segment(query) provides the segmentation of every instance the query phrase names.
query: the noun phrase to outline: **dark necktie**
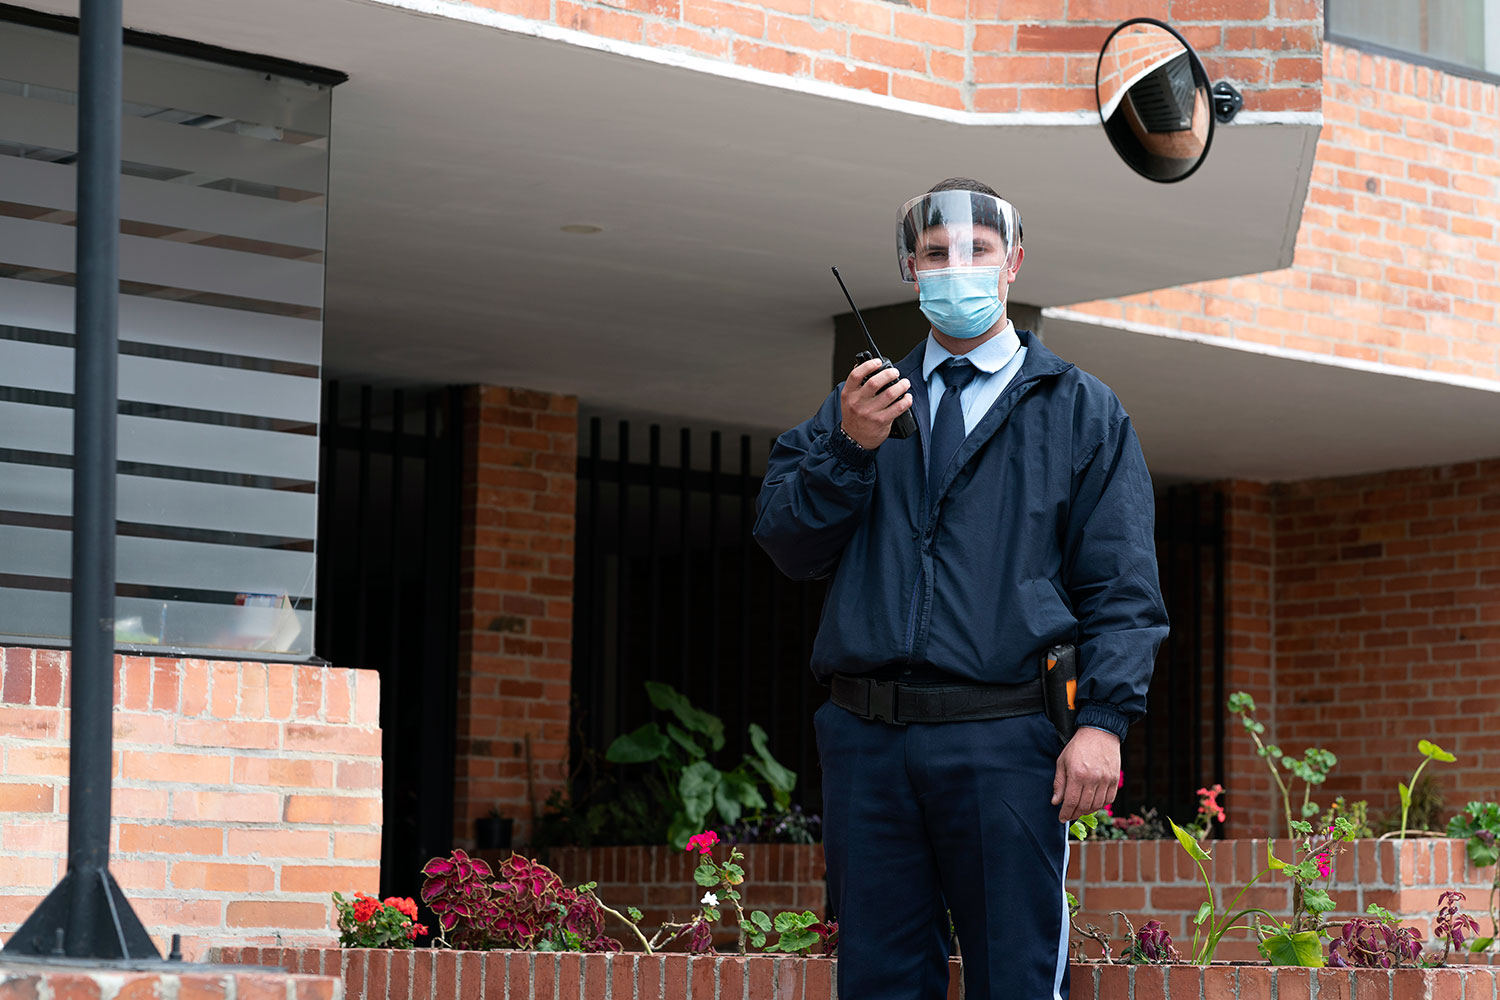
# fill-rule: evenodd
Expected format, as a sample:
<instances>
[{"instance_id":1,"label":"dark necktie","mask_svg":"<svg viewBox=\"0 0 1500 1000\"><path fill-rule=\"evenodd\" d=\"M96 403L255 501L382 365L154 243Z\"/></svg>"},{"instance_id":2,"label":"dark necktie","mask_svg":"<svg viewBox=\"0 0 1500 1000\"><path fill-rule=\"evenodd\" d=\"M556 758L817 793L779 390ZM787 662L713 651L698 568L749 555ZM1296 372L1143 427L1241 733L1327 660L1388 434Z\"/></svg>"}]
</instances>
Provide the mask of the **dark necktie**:
<instances>
[{"instance_id":1,"label":"dark necktie","mask_svg":"<svg viewBox=\"0 0 1500 1000\"><path fill-rule=\"evenodd\" d=\"M963 389L978 373L972 363L962 358L950 358L938 367L946 388L933 421L929 453L928 474L929 499L935 500L939 483L950 462L964 440L966 433L960 395Z\"/></svg>"}]
</instances>

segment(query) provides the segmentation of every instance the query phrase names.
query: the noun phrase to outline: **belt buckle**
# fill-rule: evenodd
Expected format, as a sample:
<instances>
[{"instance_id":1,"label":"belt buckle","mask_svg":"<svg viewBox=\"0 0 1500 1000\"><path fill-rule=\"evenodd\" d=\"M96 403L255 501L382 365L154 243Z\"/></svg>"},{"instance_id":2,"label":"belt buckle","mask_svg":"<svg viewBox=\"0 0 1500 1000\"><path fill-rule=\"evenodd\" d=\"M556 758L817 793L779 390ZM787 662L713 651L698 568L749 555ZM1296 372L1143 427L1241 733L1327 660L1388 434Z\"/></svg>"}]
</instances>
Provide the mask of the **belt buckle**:
<instances>
[{"instance_id":1,"label":"belt buckle","mask_svg":"<svg viewBox=\"0 0 1500 1000\"><path fill-rule=\"evenodd\" d=\"M872 680L869 687L868 710L870 720L896 725L904 725L897 718L898 690L897 683L892 681Z\"/></svg>"}]
</instances>

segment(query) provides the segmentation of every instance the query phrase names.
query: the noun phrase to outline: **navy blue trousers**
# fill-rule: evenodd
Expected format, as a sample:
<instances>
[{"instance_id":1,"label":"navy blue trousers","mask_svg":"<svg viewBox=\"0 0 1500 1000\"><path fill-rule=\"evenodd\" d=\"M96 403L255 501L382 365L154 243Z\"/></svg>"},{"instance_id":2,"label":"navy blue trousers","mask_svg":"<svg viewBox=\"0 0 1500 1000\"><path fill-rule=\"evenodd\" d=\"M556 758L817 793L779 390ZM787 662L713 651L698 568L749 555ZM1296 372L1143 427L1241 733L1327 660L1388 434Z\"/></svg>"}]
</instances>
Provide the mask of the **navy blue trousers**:
<instances>
[{"instance_id":1,"label":"navy blue trousers","mask_svg":"<svg viewBox=\"0 0 1500 1000\"><path fill-rule=\"evenodd\" d=\"M1042 714L995 720L898 726L860 719L828 701L816 712L815 726L824 786L823 835L829 886L839 925L838 995L853 1000L944 1000L947 991L948 921L950 911L963 962L966 995L973 1000L1064 1000L1068 995L1065 903L1066 831L1049 799L1062 740Z\"/></svg>"}]
</instances>

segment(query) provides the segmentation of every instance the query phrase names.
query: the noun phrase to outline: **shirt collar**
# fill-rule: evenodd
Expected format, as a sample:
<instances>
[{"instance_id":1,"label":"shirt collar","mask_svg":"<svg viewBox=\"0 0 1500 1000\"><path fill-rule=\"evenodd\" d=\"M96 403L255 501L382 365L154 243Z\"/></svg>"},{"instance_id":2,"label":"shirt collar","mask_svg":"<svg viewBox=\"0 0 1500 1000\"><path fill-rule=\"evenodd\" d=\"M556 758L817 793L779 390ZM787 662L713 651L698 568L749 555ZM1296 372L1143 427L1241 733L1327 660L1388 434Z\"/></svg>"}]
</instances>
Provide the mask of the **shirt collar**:
<instances>
[{"instance_id":1,"label":"shirt collar","mask_svg":"<svg viewBox=\"0 0 1500 1000\"><path fill-rule=\"evenodd\" d=\"M997 335L961 356L971 362L982 373L993 374L999 371L1012 360L1020 346L1020 340L1012 323L1008 317L1005 326ZM929 380L933 371L942 363L955 355L950 352L937 341L935 335L930 331L927 340L922 372L924 382Z\"/></svg>"}]
</instances>

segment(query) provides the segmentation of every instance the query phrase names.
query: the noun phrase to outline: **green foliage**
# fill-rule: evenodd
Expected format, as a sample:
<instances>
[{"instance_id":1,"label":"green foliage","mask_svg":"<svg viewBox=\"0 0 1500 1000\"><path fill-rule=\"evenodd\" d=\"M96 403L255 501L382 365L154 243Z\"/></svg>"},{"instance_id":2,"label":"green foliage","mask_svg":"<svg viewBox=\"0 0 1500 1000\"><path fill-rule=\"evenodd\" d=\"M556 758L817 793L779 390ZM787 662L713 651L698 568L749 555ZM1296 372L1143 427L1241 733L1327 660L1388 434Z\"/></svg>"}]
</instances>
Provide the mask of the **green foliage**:
<instances>
[{"instance_id":1,"label":"green foliage","mask_svg":"<svg viewBox=\"0 0 1500 1000\"><path fill-rule=\"evenodd\" d=\"M1374 838L1376 832L1370 821L1368 803L1365 799L1347 803L1343 796L1338 796L1333 804L1322 815L1318 821L1318 828L1325 829L1331 827L1337 818L1345 818L1351 823L1357 838Z\"/></svg>"},{"instance_id":2,"label":"green foliage","mask_svg":"<svg viewBox=\"0 0 1500 1000\"><path fill-rule=\"evenodd\" d=\"M1416 785L1423 769L1430 763L1434 761L1450 763L1456 760L1455 756L1425 739L1418 742L1418 751L1423 755L1423 759L1414 772L1411 786L1398 781L1398 791L1402 806L1402 812L1398 838L1404 839L1407 831L1413 802L1412 788ZM1436 819L1435 814L1430 817L1422 817L1430 822Z\"/></svg>"},{"instance_id":3,"label":"green foliage","mask_svg":"<svg viewBox=\"0 0 1500 1000\"><path fill-rule=\"evenodd\" d=\"M1325 782L1330 771L1337 763L1337 757L1327 750L1315 747L1306 749L1301 758L1292 757L1275 744L1265 744L1261 738L1267 728L1253 716L1256 708L1253 698L1243 691L1230 694L1227 704L1230 714L1240 716L1243 727L1256 745L1258 755L1264 759L1282 798L1284 815L1289 836L1295 837L1293 830L1293 793L1289 782L1290 778L1303 782L1302 800L1297 809L1297 815L1304 820L1318 815L1320 806L1309 798L1312 788Z\"/></svg>"},{"instance_id":4,"label":"green foliage","mask_svg":"<svg viewBox=\"0 0 1500 1000\"><path fill-rule=\"evenodd\" d=\"M743 755L733 768L721 769L713 758L727 743L722 719L692 705L688 698L666 683L648 682L644 685L653 708L670 716L668 720L648 722L612 741L601 760L596 752L585 749L577 774L584 779L569 783L580 790L576 800L556 791L549 799L533 841L539 846L667 843L681 849L691 835L708 827L729 827L765 813L773 802L784 811L788 809L797 774L778 762L769 749L766 731L754 723L747 728L753 753Z\"/></svg>"},{"instance_id":5,"label":"green foliage","mask_svg":"<svg viewBox=\"0 0 1500 1000\"><path fill-rule=\"evenodd\" d=\"M1069 833L1078 840L1086 840L1092 832L1099 828L1102 822L1107 826L1110 821L1109 815L1101 810L1085 814L1069 824Z\"/></svg>"},{"instance_id":6,"label":"green foliage","mask_svg":"<svg viewBox=\"0 0 1500 1000\"><path fill-rule=\"evenodd\" d=\"M1291 966L1317 968L1325 966L1321 936L1313 931L1293 931L1289 925L1283 923L1273 928L1259 927L1257 947L1261 955L1275 966Z\"/></svg>"},{"instance_id":7,"label":"green foliage","mask_svg":"<svg viewBox=\"0 0 1500 1000\"><path fill-rule=\"evenodd\" d=\"M766 951L778 951L790 954L804 954L819 941L819 936L813 928L821 922L811 910L799 914L785 911L777 914L774 920L774 928L779 936L777 942L767 947Z\"/></svg>"},{"instance_id":8,"label":"green foliage","mask_svg":"<svg viewBox=\"0 0 1500 1000\"><path fill-rule=\"evenodd\" d=\"M1470 862L1477 867L1490 867L1500 862L1500 803L1491 802L1469 801L1463 811L1450 820L1446 832L1448 836L1467 839L1466 849Z\"/></svg>"},{"instance_id":9,"label":"green foliage","mask_svg":"<svg viewBox=\"0 0 1500 1000\"><path fill-rule=\"evenodd\" d=\"M340 932L339 945L346 948L382 948L413 949L415 937L427 933L425 926L415 922L417 911L413 899L390 897L383 902L358 891L351 898L334 891L332 896L337 914L337 925Z\"/></svg>"}]
</instances>

